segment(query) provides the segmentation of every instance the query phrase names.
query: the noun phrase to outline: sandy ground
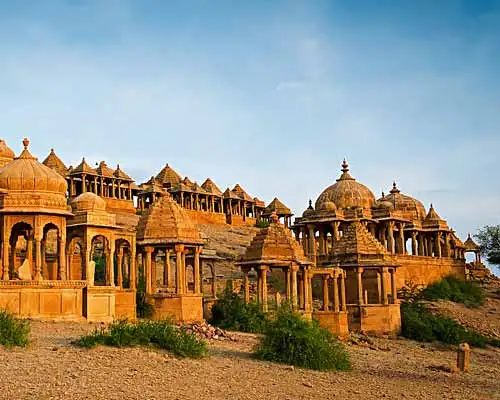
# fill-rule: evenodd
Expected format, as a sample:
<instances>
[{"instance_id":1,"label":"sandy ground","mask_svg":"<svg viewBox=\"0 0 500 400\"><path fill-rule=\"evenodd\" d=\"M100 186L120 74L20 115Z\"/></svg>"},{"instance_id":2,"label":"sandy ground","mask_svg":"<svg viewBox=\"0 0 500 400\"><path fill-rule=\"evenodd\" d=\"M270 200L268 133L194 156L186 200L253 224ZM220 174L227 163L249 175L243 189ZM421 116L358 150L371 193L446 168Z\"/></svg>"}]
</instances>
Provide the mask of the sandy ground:
<instances>
[{"instance_id":1,"label":"sandy ground","mask_svg":"<svg viewBox=\"0 0 500 400\"><path fill-rule=\"evenodd\" d=\"M373 348L356 345L347 346L354 364L354 371L346 373L308 371L277 364L256 361L250 358L250 351L257 341L256 336L241 334L235 336L236 341L214 341L210 346L210 356L202 360L181 360L164 353L141 348L121 349L100 347L90 350L76 348L70 344L71 340L92 329L93 325L72 323L32 322L32 342L26 349L0 350L0 399L198 399L202 398L225 399L381 399L481 399L500 398L500 349L473 350L471 361L472 372L457 374L443 371L436 367L455 364L456 353L452 349L402 340L376 339Z\"/></svg>"}]
</instances>

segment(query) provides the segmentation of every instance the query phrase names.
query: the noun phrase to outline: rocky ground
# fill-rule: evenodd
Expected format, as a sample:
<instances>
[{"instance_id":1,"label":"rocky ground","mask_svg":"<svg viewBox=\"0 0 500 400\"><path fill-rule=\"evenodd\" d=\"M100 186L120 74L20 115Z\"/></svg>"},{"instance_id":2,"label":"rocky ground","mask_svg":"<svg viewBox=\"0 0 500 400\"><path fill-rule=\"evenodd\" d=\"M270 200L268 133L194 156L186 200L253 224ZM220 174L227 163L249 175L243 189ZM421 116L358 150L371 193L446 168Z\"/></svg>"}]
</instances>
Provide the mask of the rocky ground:
<instances>
[{"instance_id":1,"label":"rocky ground","mask_svg":"<svg viewBox=\"0 0 500 400\"><path fill-rule=\"evenodd\" d=\"M347 348L352 357L355 370L345 373L307 371L282 365L251 360L250 353L258 338L249 334L231 334L235 340L215 340L210 343L210 356L202 360L177 359L163 352L140 348L122 349L100 347L90 350L75 348L70 341L93 329L93 325L81 323L32 322L32 342L27 349L0 349L0 399L262 399L381 399L481 399L500 398L500 349L473 349L471 357L471 371L467 373L446 372L455 364L455 349L429 344L421 344L404 340L376 339L369 343L348 344Z\"/></svg>"}]
</instances>

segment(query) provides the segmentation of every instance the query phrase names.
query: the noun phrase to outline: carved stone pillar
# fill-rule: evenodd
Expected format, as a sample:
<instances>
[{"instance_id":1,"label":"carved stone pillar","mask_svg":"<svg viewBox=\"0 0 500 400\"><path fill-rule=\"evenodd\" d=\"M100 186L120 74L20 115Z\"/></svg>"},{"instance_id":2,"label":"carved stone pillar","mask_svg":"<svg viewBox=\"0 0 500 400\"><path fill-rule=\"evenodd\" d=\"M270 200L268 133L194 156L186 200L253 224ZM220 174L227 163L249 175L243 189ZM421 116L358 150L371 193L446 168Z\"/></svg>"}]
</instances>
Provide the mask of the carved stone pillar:
<instances>
[{"instance_id":1,"label":"carved stone pillar","mask_svg":"<svg viewBox=\"0 0 500 400\"><path fill-rule=\"evenodd\" d=\"M262 310L265 312L269 311L268 310L268 301L267 296L268 298L267 285L267 275L268 267L266 266L260 266L261 281L262 297Z\"/></svg>"},{"instance_id":2,"label":"carved stone pillar","mask_svg":"<svg viewBox=\"0 0 500 400\"><path fill-rule=\"evenodd\" d=\"M123 287L123 258L124 250L122 246L121 245L118 249L117 256L117 284L120 289L124 288Z\"/></svg>"},{"instance_id":3,"label":"carved stone pillar","mask_svg":"<svg viewBox=\"0 0 500 400\"><path fill-rule=\"evenodd\" d=\"M346 292L345 285L346 275L344 271L342 271L341 280L341 309L343 312L347 311Z\"/></svg>"},{"instance_id":4,"label":"carved stone pillar","mask_svg":"<svg viewBox=\"0 0 500 400\"><path fill-rule=\"evenodd\" d=\"M42 261L41 240L40 238L35 238L35 247L36 251L35 260L35 269L34 280L39 281L43 280L42 273L41 275Z\"/></svg>"},{"instance_id":5,"label":"carved stone pillar","mask_svg":"<svg viewBox=\"0 0 500 400\"><path fill-rule=\"evenodd\" d=\"M417 233L416 231L412 231L411 234L411 244L412 254L413 256L417 255Z\"/></svg>"},{"instance_id":6,"label":"carved stone pillar","mask_svg":"<svg viewBox=\"0 0 500 400\"><path fill-rule=\"evenodd\" d=\"M393 300L393 304L396 304L397 302L397 290L396 285L395 272L396 272L395 268L392 268L391 270L390 268L391 287L391 292Z\"/></svg>"},{"instance_id":7,"label":"carved stone pillar","mask_svg":"<svg viewBox=\"0 0 500 400\"><path fill-rule=\"evenodd\" d=\"M62 235L58 237L58 258L59 266L58 264L59 269L58 273L60 281L61 280L65 280L67 279L66 268L66 239L65 235Z\"/></svg>"},{"instance_id":8,"label":"carved stone pillar","mask_svg":"<svg viewBox=\"0 0 500 400\"><path fill-rule=\"evenodd\" d=\"M440 258L442 257L441 246L441 242L442 234L441 232L437 232L435 241L436 247L436 256Z\"/></svg>"},{"instance_id":9,"label":"carved stone pillar","mask_svg":"<svg viewBox=\"0 0 500 400\"><path fill-rule=\"evenodd\" d=\"M392 254L394 254L395 251L394 246L395 248L394 237L394 232L393 234L394 226L394 222L390 221L391 222L388 222L387 230L388 236L387 247L388 245L388 251Z\"/></svg>"},{"instance_id":10,"label":"carved stone pillar","mask_svg":"<svg viewBox=\"0 0 500 400\"><path fill-rule=\"evenodd\" d=\"M381 284L382 300L382 304L387 305L388 303L388 299L386 287L386 271L387 273L386 267L382 267L381 270Z\"/></svg>"},{"instance_id":11,"label":"carved stone pillar","mask_svg":"<svg viewBox=\"0 0 500 400\"><path fill-rule=\"evenodd\" d=\"M200 269L200 258L201 248L198 246L195 247L194 262L194 293L199 295L201 292Z\"/></svg>"},{"instance_id":12,"label":"carved stone pillar","mask_svg":"<svg viewBox=\"0 0 500 400\"><path fill-rule=\"evenodd\" d=\"M129 264L130 272L129 276L130 284L130 289L136 290L136 273L137 269L136 256L136 247L134 243L131 244L130 253L130 259Z\"/></svg>"},{"instance_id":13,"label":"carved stone pillar","mask_svg":"<svg viewBox=\"0 0 500 400\"><path fill-rule=\"evenodd\" d=\"M183 259L182 254L184 250L184 245L177 245L175 246L176 256L176 293L179 295L184 294L184 288L183 267Z\"/></svg>"},{"instance_id":14,"label":"carved stone pillar","mask_svg":"<svg viewBox=\"0 0 500 400\"><path fill-rule=\"evenodd\" d=\"M329 311L329 276L327 275L323 275L323 295L324 311Z\"/></svg>"},{"instance_id":15,"label":"carved stone pillar","mask_svg":"<svg viewBox=\"0 0 500 400\"><path fill-rule=\"evenodd\" d=\"M405 224L401 223L399 225L399 240L400 254L406 254L406 249L404 233L404 225Z\"/></svg>"},{"instance_id":16,"label":"carved stone pillar","mask_svg":"<svg viewBox=\"0 0 500 400\"><path fill-rule=\"evenodd\" d=\"M333 282L333 302L334 312L338 312L340 311L339 302L338 281L339 276L337 272L334 273Z\"/></svg>"},{"instance_id":17,"label":"carved stone pillar","mask_svg":"<svg viewBox=\"0 0 500 400\"><path fill-rule=\"evenodd\" d=\"M315 263L316 259L316 250L315 233L315 229L313 225L308 225L309 241L309 256Z\"/></svg>"},{"instance_id":18,"label":"carved stone pillar","mask_svg":"<svg viewBox=\"0 0 500 400\"><path fill-rule=\"evenodd\" d=\"M248 304L250 301L250 295L249 282L249 278L248 273L249 275L249 269L245 268L247 269L243 269L244 279L244 299L246 304Z\"/></svg>"},{"instance_id":19,"label":"carved stone pillar","mask_svg":"<svg viewBox=\"0 0 500 400\"><path fill-rule=\"evenodd\" d=\"M359 267L356 269L357 279L357 290L358 302L359 306L364 304L363 293L363 288L362 275L364 271L364 267Z\"/></svg>"},{"instance_id":20,"label":"carved stone pillar","mask_svg":"<svg viewBox=\"0 0 500 400\"><path fill-rule=\"evenodd\" d=\"M298 266L294 265L291 268L291 296L292 306L294 310L297 309L298 305L297 286L297 276Z\"/></svg>"},{"instance_id":21,"label":"carved stone pillar","mask_svg":"<svg viewBox=\"0 0 500 400\"><path fill-rule=\"evenodd\" d=\"M144 267L144 272L146 276L146 293L149 294L153 294L153 282L152 259L153 247L147 245L144 249L146 254L145 258Z\"/></svg>"}]
</instances>

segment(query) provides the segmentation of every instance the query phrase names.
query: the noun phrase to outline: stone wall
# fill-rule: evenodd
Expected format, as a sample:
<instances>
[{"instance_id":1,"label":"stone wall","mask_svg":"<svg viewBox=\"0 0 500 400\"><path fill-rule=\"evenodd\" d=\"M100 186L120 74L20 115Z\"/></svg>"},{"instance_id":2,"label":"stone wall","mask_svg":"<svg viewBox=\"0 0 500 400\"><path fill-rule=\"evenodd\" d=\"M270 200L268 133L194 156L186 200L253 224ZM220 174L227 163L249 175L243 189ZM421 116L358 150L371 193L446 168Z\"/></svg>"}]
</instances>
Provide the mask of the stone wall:
<instances>
[{"instance_id":1,"label":"stone wall","mask_svg":"<svg viewBox=\"0 0 500 400\"><path fill-rule=\"evenodd\" d=\"M396 284L398 289L405 286L406 281L411 281L416 284L421 284L426 286L448 275L453 274L465 278L465 262L449 258L423 257L419 256L397 255L393 257L395 263L401 265L397 270L396 279Z\"/></svg>"},{"instance_id":2,"label":"stone wall","mask_svg":"<svg viewBox=\"0 0 500 400\"><path fill-rule=\"evenodd\" d=\"M204 211L192 210L184 208L182 209L190 216L194 223L199 224L204 224L225 225L226 223L226 218L225 214L221 213L217 213Z\"/></svg>"}]
</instances>

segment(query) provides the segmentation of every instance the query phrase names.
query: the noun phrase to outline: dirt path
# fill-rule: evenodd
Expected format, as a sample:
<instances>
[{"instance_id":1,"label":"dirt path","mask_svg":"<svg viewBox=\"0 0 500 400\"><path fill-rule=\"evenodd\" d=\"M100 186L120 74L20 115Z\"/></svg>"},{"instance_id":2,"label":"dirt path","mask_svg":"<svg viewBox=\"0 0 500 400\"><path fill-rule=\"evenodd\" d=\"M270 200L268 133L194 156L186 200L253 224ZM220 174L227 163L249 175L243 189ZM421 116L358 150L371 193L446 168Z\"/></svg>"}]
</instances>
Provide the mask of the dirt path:
<instances>
[{"instance_id":1,"label":"dirt path","mask_svg":"<svg viewBox=\"0 0 500 400\"><path fill-rule=\"evenodd\" d=\"M472 372L464 374L451 374L431 367L454 363L455 353L447 349L400 340L377 339L375 343L386 351L353 345L348 347L354 363L354 371L347 373L324 373L307 371L280 365L251 360L250 352L257 339L252 335L239 335L236 341L218 341L210 345L210 357L203 360L180 360L166 354L145 349L118 349L101 347L89 350L75 348L68 342L93 328L90 324L32 322L32 344L26 349L6 350L0 348L0 399L201 399L205 398L222 399L381 399L477 399L500 398L500 353L497 349L475 350L472 355Z\"/></svg>"}]
</instances>

